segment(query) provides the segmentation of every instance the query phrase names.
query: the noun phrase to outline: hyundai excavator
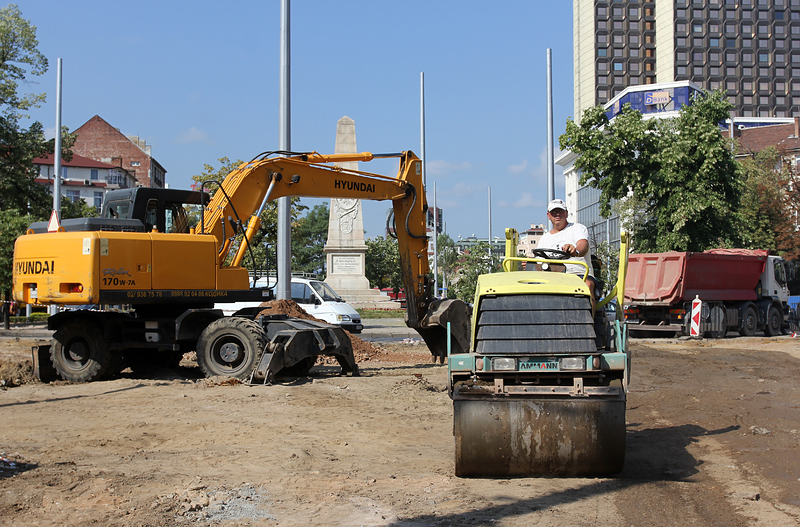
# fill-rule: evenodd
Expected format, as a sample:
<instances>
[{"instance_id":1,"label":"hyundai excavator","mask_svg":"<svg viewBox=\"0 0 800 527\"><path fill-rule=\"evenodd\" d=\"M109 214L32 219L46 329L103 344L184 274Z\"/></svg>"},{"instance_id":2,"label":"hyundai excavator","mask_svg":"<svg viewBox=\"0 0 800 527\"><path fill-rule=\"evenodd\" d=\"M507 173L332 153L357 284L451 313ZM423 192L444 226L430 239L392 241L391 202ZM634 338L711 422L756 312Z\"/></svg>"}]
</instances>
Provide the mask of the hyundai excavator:
<instances>
[{"instance_id":1,"label":"hyundai excavator","mask_svg":"<svg viewBox=\"0 0 800 527\"><path fill-rule=\"evenodd\" d=\"M624 393L617 388L622 376L619 355L600 353L588 344L585 323L579 336L573 330L558 342L550 341L563 325L560 316L572 316L568 307L537 323L554 329L541 338L535 351L520 339L503 340L502 334L524 336L526 326L540 315L524 311L526 297L539 296L540 311L577 297L576 312L586 318L586 288L577 282L511 273L503 284L495 284L491 275L481 277L476 295L477 316L470 345L469 307L461 301L433 299L427 249L426 206L421 162L411 151L395 154L335 154L267 152L238 167L223 180L209 202L205 192L140 188L126 196L110 195L102 217L66 220L57 227L34 223L15 243L13 271L13 299L24 304L67 306L121 306L125 309L68 309L48 318L48 327L54 331L52 343L33 350L35 370L41 380L95 381L115 375L125 368L175 364L186 351L196 351L198 364L207 376L226 375L253 384L269 384L280 374L305 375L320 355L335 356L344 374L359 374L348 336L338 327L247 308L227 317L214 303L272 300L272 290L251 287L251 277L243 263L260 226L260 215L268 201L285 196L391 200L407 302L406 324L417 331L440 363L447 357L455 412L456 474L474 476L598 473L596 462L609 447L617 457L619 447L596 437L597 428L624 434ZM341 162L364 162L383 157L399 157L399 169L395 178L341 167ZM565 357L565 348L547 350L572 338L579 341L580 355ZM539 463L541 443L562 454L558 459ZM200 209L194 222L182 204L193 201ZM576 412L576 401L586 396L591 404ZM586 368L582 375L571 370L581 359ZM574 458L568 455L573 443L577 446ZM588 459L582 445L591 443ZM530 372L535 365L548 372Z\"/></svg>"}]
</instances>

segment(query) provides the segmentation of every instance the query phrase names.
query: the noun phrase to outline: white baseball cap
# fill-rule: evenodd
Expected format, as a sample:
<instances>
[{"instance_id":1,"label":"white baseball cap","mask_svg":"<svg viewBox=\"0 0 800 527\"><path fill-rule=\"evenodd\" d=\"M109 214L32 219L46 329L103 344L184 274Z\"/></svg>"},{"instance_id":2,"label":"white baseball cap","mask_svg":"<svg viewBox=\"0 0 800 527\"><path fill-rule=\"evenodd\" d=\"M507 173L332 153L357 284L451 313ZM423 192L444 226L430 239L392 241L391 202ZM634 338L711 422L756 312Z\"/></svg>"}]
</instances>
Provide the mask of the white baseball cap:
<instances>
[{"instance_id":1,"label":"white baseball cap","mask_svg":"<svg viewBox=\"0 0 800 527\"><path fill-rule=\"evenodd\" d=\"M555 209L562 209L566 211L567 209L566 205L564 201L560 199L557 199L550 201L547 208L547 212L550 212Z\"/></svg>"}]
</instances>

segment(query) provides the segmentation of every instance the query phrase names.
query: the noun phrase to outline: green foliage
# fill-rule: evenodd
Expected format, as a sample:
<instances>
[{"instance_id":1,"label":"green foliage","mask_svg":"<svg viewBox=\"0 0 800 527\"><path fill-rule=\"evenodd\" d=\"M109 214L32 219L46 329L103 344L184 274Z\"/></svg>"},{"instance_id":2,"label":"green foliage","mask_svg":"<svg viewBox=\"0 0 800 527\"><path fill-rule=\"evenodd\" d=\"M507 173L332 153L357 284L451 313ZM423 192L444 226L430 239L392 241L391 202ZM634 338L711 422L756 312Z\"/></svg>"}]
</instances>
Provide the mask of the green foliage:
<instances>
[{"instance_id":1,"label":"green foliage","mask_svg":"<svg viewBox=\"0 0 800 527\"><path fill-rule=\"evenodd\" d=\"M360 314L362 319L373 319L396 318L403 318L406 312L404 309L355 309Z\"/></svg>"},{"instance_id":2,"label":"green foliage","mask_svg":"<svg viewBox=\"0 0 800 527\"><path fill-rule=\"evenodd\" d=\"M595 276L605 284L605 288L602 293L604 297L616 284L618 276L619 266L619 251L607 242L602 242L596 246L595 256L600 259L602 265L600 274Z\"/></svg>"},{"instance_id":3,"label":"green foliage","mask_svg":"<svg viewBox=\"0 0 800 527\"><path fill-rule=\"evenodd\" d=\"M36 121L26 130L19 127L18 117L14 115L0 116L0 210L17 210L21 214L31 213L38 217L46 217L52 208L52 198L46 187L35 182L36 173L33 163L34 158L45 155L47 151L42 125Z\"/></svg>"},{"instance_id":4,"label":"green foliage","mask_svg":"<svg viewBox=\"0 0 800 527\"><path fill-rule=\"evenodd\" d=\"M366 240L367 249L365 257L365 274L371 286L381 289L390 287L399 292L403 285L398 245L397 239L378 237Z\"/></svg>"},{"instance_id":5,"label":"green foliage","mask_svg":"<svg viewBox=\"0 0 800 527\"><path fill-rule=\"evenodd\" d=\"M440 287L444 287L453 280L455 271L458 264L459 256L454 242L450 236L446 234L439 234L437 240L437 261ZM450 298L455 298L455 294L449 286L447 289L447 296Z\"/></svg>"},{"instance_id":6,"label":"green foliage","mask_svg":"<svg viewBox=\"0 0 800 527\"><path fill-rule=\"evenodd\" d=\"M292 272L302 272L318 274L325 274L326 256L323 249L326 242L328 233L329 211L328 204L324 203L313 207L306 215L300 218L292 228Z\"/></svg>"},{"instance_id":7,"label":"green foliage","mask_svg":"<svg viewBox=\"0 0 800 527\"><path fill-rule=\"evenodd\" d=\"M98 217L99 211L93 206L88 204L82 199L76 202L69 200L63 195L61 198L61 219Z\"/></svg>"},{"instance_id":8,"label":"green foliage","mask_svg":"<svg viewBox=\"0 0 800 527\"><path fill-rule=\"evenodd\" d=\"M276 259L277 229L277 200L273 200L266 205L261 215L261 225L253 240L250 240L253 258L250 257L250 250L242 263L247 269L266 270L270 268L274 269ZM219 168L215 168L211 165L205 164L202 174L192 176L194 189L200 190L202 183L208 181L216 181L221 184L227 175L243 163L240 159L231 163L230 158L224 157L218 160L221 164ZM300 213L309 208L300 203L300 197L291 197L291 210L292 226L296 225ZM231 247L227 262L231 261L243 237L241 230ZM219 187L214 184L208 184L204 187L213 195ZM244 223L248 218L241 218Z\"/></svg>"},{"instance_id":9,"label":"green foliage","mask_svg":"<svg viewBox=\"0 0 800 527\"><path fill-rule=\"evenodd\" d=\"M45 94L31 94L20 96L17 91L20 83L28 83L26 75L40 76L48 70L48 62L44 55L37 49L36 26L31 25L30 21L23 19L19 9L15 4L10 4L4 8L0 9L0 62L0 105L6 115L13 114L20 110L24 111L34 107L38 107L45 101Z\"/></svg>"},{"instance_id":10,"label":"green foliage","mask_svg":"<svg viewBox=\"0 0 800 527\"><path fill-rule=\"evenodd\" d=\"M630 226L636 251L641 252L698 251L723 245L730 246L738 243L738 210L741 193L741 174L728 141L721 134L717 124L728 116L732 106L721 91L696 96L692 105L682 107L678 117L671 120L645 119L627 104L613 122L609 122L601 106L587 110L579 125L568 119L566 131L559 139L561 148L571 150L580 156L574 165L582 172L580 183L601 189L600 204L601 213L605 218L610 214L611 201L631 197L640 215Z\"/></svg>"},{"instance_id":11,"label":"green foliage","mask_svg":"<svg viewBox=\"0 0 800 527\"><path fill-rule=\"evenodd\" d=\"M490 256L489 253L490 246L488 242L479 242L473 246L469 252L462 255L459 264L456 280L450 287L455 297L467 303L473 303L477 285L478 277L482 274L488 274L498 271L500 263L494 255Z\"/></svg>"},{"instance_id":12,"label":"green foliage","mask_svg":"<svg viewBox=\"0 0 800 527\"><path fill-rule=\"evenodd\" d=\"M37 219L29 215L22 215L15 209L0 210L0 290L5 295L12 289L12 266L14 243L17 238L25 233L29 225Z\"/></svg>"}]
</instances>

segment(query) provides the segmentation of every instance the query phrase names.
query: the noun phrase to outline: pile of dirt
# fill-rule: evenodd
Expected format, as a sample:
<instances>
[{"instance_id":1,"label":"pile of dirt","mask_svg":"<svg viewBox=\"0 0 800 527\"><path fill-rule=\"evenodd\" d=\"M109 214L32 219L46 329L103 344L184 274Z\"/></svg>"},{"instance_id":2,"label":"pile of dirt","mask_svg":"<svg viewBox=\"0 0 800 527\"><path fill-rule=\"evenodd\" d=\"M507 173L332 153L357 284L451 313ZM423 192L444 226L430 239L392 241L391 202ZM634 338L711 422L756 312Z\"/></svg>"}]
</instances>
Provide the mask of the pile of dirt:
<instances>
[{"instance_id":1,"label":"pile of dirt","mask_svg":"<svg viewBox=\"0 0 800 527\"><path fill-rule=\"evenodd\" d=\"M7 362L0 364L0 389L17 386L24 384L32 383L37 381L33 374L33 366L31 360L26 360L21 362Z\"/></svg>"},{"instance_id":2,"label":"pile of dirt","mask_svg":"<svg viewBox=\"0 0 800 527\"><path fill-rule=\"evenodd\" d=\"M264 308L257 316L279 314L283 314L292 317L326 323L325 321L313 317L304 310L295 302L291 300L274 300L262 303L259 307ZM363 340L344 329L350 339L356 363L374 360L385 354L384 350L370 342ZM317 364L326 365L334 365L339 364L334 357L319 356Z\"/></svg>"}]
</instances>

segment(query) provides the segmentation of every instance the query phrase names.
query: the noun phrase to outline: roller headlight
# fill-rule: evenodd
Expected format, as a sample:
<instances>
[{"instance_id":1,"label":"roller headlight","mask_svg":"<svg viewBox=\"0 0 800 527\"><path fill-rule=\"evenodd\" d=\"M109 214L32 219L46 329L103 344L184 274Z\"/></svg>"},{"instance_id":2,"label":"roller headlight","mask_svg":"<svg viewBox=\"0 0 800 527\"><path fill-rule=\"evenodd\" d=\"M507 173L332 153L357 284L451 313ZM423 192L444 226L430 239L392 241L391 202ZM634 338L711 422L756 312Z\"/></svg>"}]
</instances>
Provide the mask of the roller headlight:
<instances>
[{"instance_id":1,"label":"roller headlight","mask_svg":"<svg viewBox=\"0 0 800 527\"><path fill-rule=\"evenodd\" d=\"M512 358L491 358L492 371L512 371L516 370L516 360Z\"/></svg>"},{"instance_id":2,"label":"roller headlight","mask_svg":"<svg viewBox=\"0 0 800 527\"><path fill-rule=\"evenodd\" d=\"M585 359L582 357L565 357L560 360L560 370L585 370Z\"/></svg>"}]
</instances>

